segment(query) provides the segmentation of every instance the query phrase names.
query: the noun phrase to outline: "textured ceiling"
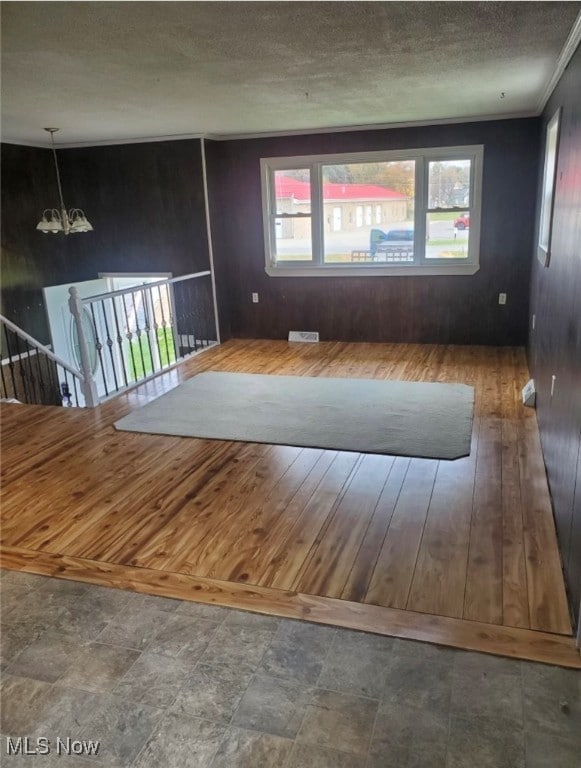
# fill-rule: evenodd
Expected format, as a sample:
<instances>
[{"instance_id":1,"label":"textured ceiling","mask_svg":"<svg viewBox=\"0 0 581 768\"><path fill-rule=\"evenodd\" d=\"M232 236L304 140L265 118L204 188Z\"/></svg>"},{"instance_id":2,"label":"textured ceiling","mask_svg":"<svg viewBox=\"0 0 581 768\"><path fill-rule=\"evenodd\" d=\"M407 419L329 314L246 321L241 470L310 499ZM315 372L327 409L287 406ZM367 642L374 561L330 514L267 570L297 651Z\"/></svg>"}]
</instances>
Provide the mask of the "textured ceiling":
<instances>
[{"instance_id":1,"label":"textured ceiling","mask_svg":"<svg viewBox=\"0 0 581 768\"><path fill-rule=\"evenodd\" d=\"M577 2L36 2L2 3L2 133L4 141L44 142L43 126L60 126L60 143L87 142L198 134L226 135L484 116L534 113L555 69L557 60L581 6Z\"/></svg>"}]
</instances>

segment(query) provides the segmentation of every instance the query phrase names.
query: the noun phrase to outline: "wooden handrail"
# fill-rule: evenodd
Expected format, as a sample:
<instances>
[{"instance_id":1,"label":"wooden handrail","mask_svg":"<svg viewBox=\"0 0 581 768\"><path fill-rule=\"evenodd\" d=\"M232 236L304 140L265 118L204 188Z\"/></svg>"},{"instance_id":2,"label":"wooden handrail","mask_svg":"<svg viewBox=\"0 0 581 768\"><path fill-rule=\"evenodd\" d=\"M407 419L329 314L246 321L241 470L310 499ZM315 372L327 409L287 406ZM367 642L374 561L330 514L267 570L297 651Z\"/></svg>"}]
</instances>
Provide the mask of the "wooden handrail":
<instances>
[{"instance_id":1,"label":"wooden handrail","mask_svg":"<svg viewBox=\"0 0 581 768\"><path fill-rule=\"evenodd\" d=\"M83 377L80 371L74 369L71 365L55 354L47 347L43 345L0 313L0 321L21 338L27 342L31 346L36 349L70 373L82 382L84 381Z\"/></svg>"},{"instance_id":2,"label":"wooden handrail","mask_svg":"<svg viewBox=\"0 0 581 768\"><path fill-rule=\"evenodd\" d=\"M171 284L187 280L212 275L209 270L176 277L164 279L159 281L144 283L127 288L83 298L81 300L84 304L91 303L95 301L123 295L143 290L147 288L154 288L158 286Z\"/></svg>"}]
</instances>

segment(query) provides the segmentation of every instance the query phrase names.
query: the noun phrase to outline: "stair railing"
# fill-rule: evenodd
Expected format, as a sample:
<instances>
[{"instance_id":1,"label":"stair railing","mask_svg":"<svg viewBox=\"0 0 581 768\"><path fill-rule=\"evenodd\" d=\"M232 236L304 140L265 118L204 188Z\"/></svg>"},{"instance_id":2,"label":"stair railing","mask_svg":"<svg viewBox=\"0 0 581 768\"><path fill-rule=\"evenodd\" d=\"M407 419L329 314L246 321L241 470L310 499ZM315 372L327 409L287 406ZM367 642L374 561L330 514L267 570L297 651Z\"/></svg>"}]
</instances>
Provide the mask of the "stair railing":
<instances>
[{"instance_id":1,"label":"stair railing","mask_svg":"<svg viewBox=\"0 0 581 768\"><path fill-rule=\"evenodd\" d=\"M74 319L78 344L78 363L93 397L102 401L147 381L218 342L217 318L210 270L151 282L80 299L76 286L70 287L70 309Z\"/></svg>"},{"instance_id":2,"label":"stair railing","mask_svg":"<svg viewBox=\"0 0 581 768\"><path fill-rule=\"evenodd\" d=\"M0 315L3 328L0 374L1 397L27 403L58 404L93 407L107 399L147 381L196 354L218 343L217 317L210 270L148 283L89 297L81 297L76 286L69 287L69 308L72 318L72 335L69 341L76 368L64 360L6 318Z\"/></svg>"},{"instance_id":3,"label":"stair railing","mask_svg":"<svg viewBox=\"0 0 581 768\"><path fill-rule=\"evenodd\" d=\"M4 316L0 315L1 334L0 353L0 396L4 399L10 399L29 404L77 406L90 403L86 396L89 392L82 374L77 370Z\"/></svg>"}]
</instances>

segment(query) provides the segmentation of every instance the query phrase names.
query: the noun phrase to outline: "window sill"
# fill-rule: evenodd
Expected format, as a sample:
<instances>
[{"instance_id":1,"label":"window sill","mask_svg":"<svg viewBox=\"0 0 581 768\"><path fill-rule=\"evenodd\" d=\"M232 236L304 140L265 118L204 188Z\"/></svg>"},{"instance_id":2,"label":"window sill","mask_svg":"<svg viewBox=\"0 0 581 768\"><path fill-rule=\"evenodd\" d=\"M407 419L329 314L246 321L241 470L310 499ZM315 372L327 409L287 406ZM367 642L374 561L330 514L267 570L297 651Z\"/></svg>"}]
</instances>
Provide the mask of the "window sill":
<instances>
[{"instance_id":1,"label":"window sill","mask_svg":"<svg viewBox=\"0 0 581 768\"><path fill-rule=\"evenodd\" d=\"M440 264L434 265L419 265L382 267L377 265L361 266L356 266L348 264L343 266L335 265L311 267L299 266L295 267L281 266L266 266L265 271L271 277L338 277L417 276L466 275L472 275L479 271L479 264Z\"/></svg>"}]
</instances>

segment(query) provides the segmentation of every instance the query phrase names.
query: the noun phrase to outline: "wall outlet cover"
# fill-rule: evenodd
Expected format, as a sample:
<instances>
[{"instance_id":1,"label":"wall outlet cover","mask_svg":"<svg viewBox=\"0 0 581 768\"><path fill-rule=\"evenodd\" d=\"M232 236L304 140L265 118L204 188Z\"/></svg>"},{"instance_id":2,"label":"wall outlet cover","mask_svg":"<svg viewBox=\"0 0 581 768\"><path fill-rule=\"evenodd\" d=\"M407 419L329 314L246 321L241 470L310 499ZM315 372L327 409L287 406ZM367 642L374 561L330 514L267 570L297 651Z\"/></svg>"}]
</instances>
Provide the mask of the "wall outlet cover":
<instances>
[{"instance_id":1,"label":"wall outlet cover","mask_svg":"<svg viewBox=\"0 0 581 768\"><path fill-rule=\"evenodd\" d=\"M311 331L289 331L288 338L288 342L319 342L319 333Z\"/></svg>"}]
</instances>

